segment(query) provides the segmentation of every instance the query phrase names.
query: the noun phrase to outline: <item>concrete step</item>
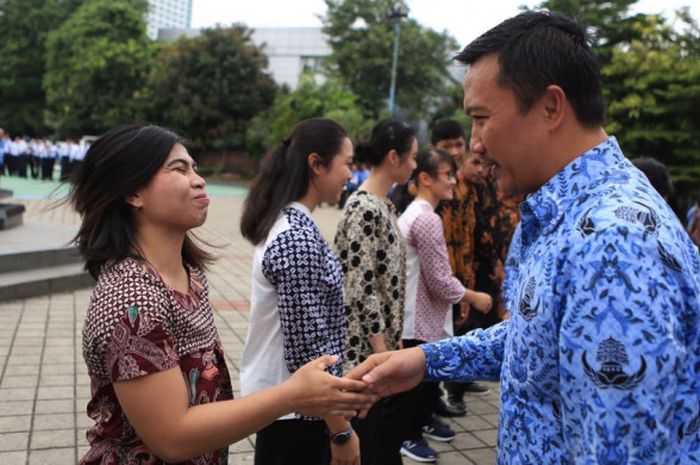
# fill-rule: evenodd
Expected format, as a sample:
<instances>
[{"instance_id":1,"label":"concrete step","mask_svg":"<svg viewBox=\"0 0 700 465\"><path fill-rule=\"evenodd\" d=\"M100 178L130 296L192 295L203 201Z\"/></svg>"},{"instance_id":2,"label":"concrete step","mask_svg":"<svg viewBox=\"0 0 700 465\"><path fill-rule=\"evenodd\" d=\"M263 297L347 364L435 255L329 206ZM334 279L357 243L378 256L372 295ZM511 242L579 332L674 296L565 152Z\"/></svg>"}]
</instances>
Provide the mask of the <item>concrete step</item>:
<instances>
[{"instance_id":1,"label":"concrete step","mask_svg":"<svg viewBox=\"0 0 700 465\"><path fill-rule=\"evenodd\" d=\"M20 204L0 203L0 230L6 230L20 226L23 222L23 215L25 210L25 206Z\"/></svg>"},{"instance_id":2,"label":"concrete step","mask_svg":"<svg viewBox=\"0 0 700 465\"><path fill-rule=\"evenodd\" d=\"M75 263L20 271L11 271L0 273L0 301L5 301L33 297L78 289L88 288L94 286L95 282L83 268L83 263Z\"/></svg>"},{"instance_id":3,"label":"concrete step","mask_svg":"<svg viewBox=\"0 0 700 465\"><path fill-rule=\"evenodd\" d=\"M0 253L0 273L4 273L16 271L21 271L72 264L82 263L83 261L79 254L77 247L61 247L61 248L25 251L10 253Z\"/></svg>"}]
</instances>

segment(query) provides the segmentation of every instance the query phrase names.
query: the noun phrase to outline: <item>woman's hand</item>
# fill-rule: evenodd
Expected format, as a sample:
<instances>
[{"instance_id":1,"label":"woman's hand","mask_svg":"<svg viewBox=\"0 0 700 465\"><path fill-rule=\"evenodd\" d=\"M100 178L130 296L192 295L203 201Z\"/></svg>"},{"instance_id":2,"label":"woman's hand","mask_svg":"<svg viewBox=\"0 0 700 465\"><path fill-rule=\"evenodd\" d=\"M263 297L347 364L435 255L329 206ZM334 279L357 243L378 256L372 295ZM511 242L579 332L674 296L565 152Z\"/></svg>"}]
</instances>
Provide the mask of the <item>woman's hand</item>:
<instances>
[{"instance_id":1,"label":"woman's hand","mask_svg":"<svg viewBox=\"0 0 700 465\"><path fill-rule=\"evenodd\" d=\"M470 307L469 301L463 300L459 303L460 309L460 314L459 318L454 321L454 325L455 331L463 326L466 321L469 315Z\"/></svg>"},{"instance_id":2,"label":"woman's hand","mask_svg":"<svg viewBox=\"0 0 700 465\"><path fill-rule=\"evenodd\" d=\"M472 306L477 310L482 313L487 313L491 310L493 303L492 297L488 294L483 292L479 292L468 290L467 291L463 300L466 300Z\"/></svg>"},{"instance_id":3,"label":"woman's hand","mask_svg":"<svg viewBox=\"0 0 700 465\"><path fill-rule=\"evenodd\" d=\"M339 357L326 355L306 364L300 368L283 384L286 400L290 406L290 410L308 416L321 416L334 415L348 417L356 416L358 410L368 409L376 398L367 392L368 386L362 381L336 377L326 372L326 368L336 363Z\"/></svg>"}]
</instances>

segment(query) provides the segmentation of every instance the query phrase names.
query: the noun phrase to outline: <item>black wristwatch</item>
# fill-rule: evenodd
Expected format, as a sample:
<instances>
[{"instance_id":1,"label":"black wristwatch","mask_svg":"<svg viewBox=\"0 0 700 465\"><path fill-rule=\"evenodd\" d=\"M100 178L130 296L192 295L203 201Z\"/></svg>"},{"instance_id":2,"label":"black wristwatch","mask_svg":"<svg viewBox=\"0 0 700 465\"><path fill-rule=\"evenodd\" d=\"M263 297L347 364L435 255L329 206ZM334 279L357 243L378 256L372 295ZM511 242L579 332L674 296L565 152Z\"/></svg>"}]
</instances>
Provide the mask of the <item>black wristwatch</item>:
<instances>
[{"instance_id":1,"label":"black wristwatch","mask_svg":"<svg viewBox=\"0 0 700 465\"><path fill-rule=\"evenodd\" d=\"M340 445L344 444L349 441L352 436L353 432L352 425L347 430L339 432L334 434L330 434L330 439L333 444Z\"/></svg>"}]
</instances>

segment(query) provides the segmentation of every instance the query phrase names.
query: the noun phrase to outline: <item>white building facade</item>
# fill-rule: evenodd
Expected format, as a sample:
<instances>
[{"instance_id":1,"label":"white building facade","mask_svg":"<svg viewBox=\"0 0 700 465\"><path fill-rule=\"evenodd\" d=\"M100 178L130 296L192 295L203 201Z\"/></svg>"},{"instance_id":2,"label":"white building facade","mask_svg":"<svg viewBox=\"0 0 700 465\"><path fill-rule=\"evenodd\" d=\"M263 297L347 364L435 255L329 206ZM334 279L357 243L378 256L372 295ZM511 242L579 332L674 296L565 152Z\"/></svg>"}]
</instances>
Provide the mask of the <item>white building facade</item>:
<instances>
[{"instance_id":1,"label":"white building facade","mask_svg":"<svg viewBox=\"0 0 700 465\"><path fill-rule=\"evenodd\" d=\"M147 14L147 30L148 36L152 39L157 39L159 29L180 28L189 28L191 24L192 10L192 6L193 0L149 0L149 10Z\"/></svg>"},{"instance_id":2,"label":"white building facade","mask_svg":"<svg viewBox=\"0 0 700 465\"><path fill-rule=\"evenodd\" d=\"M321 28L305 27L307 28L253 28L252 41L256 46L264 46L263 51L268 59L268 70L277 84L286 85L291 89L295 89L298 84L300 75L305 72L311 72L319 83L322 79L321 69L323 60L330 55L332 51ZM197 37L200 33L199 29L184 29L173 28L159 30L158 39L166 41L173 41L182 36L189 37Z\"/></svg>"}]
</instances>

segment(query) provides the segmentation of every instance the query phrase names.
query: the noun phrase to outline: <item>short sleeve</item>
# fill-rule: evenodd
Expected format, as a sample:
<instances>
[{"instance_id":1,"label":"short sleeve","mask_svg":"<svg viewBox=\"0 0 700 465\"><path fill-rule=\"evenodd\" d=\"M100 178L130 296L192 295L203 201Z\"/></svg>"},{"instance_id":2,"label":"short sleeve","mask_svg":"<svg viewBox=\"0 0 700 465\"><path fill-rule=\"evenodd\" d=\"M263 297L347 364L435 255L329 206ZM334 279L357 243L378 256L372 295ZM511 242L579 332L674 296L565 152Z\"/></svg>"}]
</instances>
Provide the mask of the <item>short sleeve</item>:
<instances>
[{"instance_id":1,"label":"short sleeve","mask_svg":"<svg viewBox=\"0 0 700 465\"><path fill-rule=\"evenodd\" d=\"M114 322L113 328L103 327L102 335L97 334L97 345L104 345L104 366L105 374L111 382L121 382L169 369L177 365L179 360L173 339L166 329L163 318L168 312L167 306L169 301L163 297L163 290L148 282L145 276L130 278L121 283L119 291L112 294L106 303L102 302L103 314Z\"/></svg>"},{"instance_id":2,"label":"short sleeve","mask_svg":"<svg viewBox=\"0 0 700 465\"><path fill-rule=\"evenodd\" d=\"M133 306L126 311L126 316L115 327L114 332L107 344L106 350L107 364L112 382L121 382L171 368L177 365L179 358L175 352L172 338L166 334L162 326L156 323L148 322L149 316L141 314L137 307Z\"/></svg>"}]
</instances>

